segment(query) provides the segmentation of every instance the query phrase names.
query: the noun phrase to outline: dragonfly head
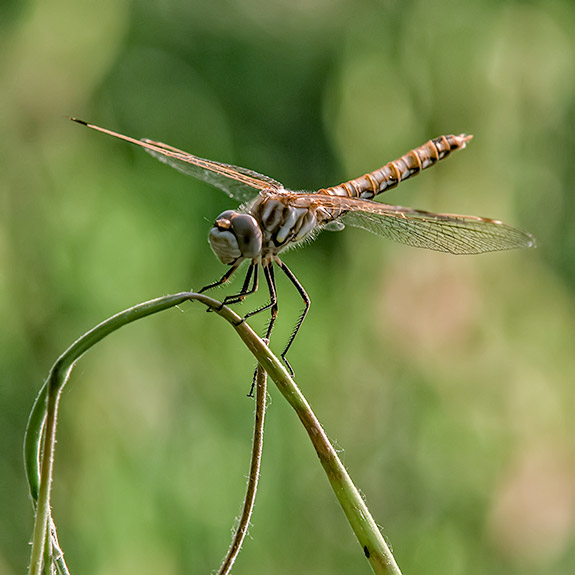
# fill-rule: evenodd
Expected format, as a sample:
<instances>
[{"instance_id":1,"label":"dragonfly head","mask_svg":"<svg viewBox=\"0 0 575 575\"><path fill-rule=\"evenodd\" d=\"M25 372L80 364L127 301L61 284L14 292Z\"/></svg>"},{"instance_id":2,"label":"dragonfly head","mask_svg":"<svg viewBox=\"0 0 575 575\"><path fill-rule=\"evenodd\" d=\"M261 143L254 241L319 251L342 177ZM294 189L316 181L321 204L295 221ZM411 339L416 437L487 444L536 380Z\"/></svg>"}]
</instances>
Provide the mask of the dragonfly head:
<instances>
[{"instance_id":1,"label":"dragonfly head","mask_svg":"<svg viewBox=\"0 0 575 575\"><path fill-rule=\"evenodd\" d=\"M260 254L262 247L262 232L255 218L250 215L232 210L227 210L218 216L209 234L209 241L213 251L222 263L230 265L240 258L251 259L256 257Z\"/></svg>"}]
</instances>

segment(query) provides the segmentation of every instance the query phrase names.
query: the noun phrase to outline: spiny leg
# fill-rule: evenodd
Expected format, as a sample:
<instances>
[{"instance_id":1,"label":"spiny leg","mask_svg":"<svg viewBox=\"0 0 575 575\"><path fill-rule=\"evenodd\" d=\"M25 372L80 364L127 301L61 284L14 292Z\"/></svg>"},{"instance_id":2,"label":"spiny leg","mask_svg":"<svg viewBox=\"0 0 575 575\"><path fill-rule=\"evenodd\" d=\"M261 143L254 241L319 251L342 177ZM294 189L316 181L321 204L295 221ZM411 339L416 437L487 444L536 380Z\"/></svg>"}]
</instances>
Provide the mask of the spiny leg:
<instances>
[{"instance_id":1,"label":"spiny leg","mask_svg":"<svg viewBox=\"0 0 575 575\"><path fill-rule=\"evenodd\" d=\"M243 321L252 316L271 308L271 312L272 318L270 322L271 329L273 326L277 313L277 299L274 274L272 263L262 265L268 288L270 295L270 302L248 313L243 317ZM271 332L270 326L268 327L268 331L266 336L268 339Z\"/></svg>"},{"instance_id":2,"label":"spiny leg","mask_svg":"<svg viewBox=\"0 0 575 575\"><path fill-rule=\"evenodd\" d=\"M291 271L286 264L277 258L275 258L276 263L280 266L281 269L296 288L298 292L304 301L305 307L298 320L287 344L280 357L281 357L293 377L294 372L286 357L286 355L294 340L309 310L311 303L311 301L305 290Z\"/></svg>"},{"instance_id":3,"label":"spiny leg","mask_svg":"<svg viewBox=\"0 0 575 575\"><path fill-rule=\"evenodd\" d=\"M226 296L223 301L223 305L229 305L241 302L247 296L258 290L258 265L252 262L249 267L241 290L239 293ZM219 286L228 281L231 276L238 268L241 262L236 264L219 280L202 288L199 293L200 293ZM253 275L253 282L251 287L248 286Z\"/></svg>"},{"instance_id":4,"label":"spiny leg","mask_svg":"<svg viewBox=\"0 0 575 575\"><path fill-rule=\"evenodd\" d=\"M243 301L245 297L257 291L258 287L258 272L259 268L258 264L252 262L249 267L241 290L238 294L230 295L226 296L223 301L224 305L232 305ZM253 282L250 288L249 284L253 274Z\"/></svg>"},{"instance_id":5,"label":"spiny leg","mask_svg":"<svg viewBox=\"0 0 575 575\"><path fill-rule=\"evenodd\" d=\"M239 267L242 261L234 263L231 268L218 280L202 288L198 293L202 293L226 283ZM217 308L213 308L220 312L224 304L223 303ZM214 310L210 307L206 308L206 312L211 312Z\"/></svg>"},{"instance_id":6,"label":"spiny leg","mask_svg":"<svg viewBox=\"0 0 575 575\"><path fill-rule=\"evenodd\" d=\"M270 322L269 322L266 334L265 339L269 341L276 319L278 310L277 297L273 267L273 264L270 264L267 269L268 269L268 273L266 277L270 294L270 306L271 310L270 315Z\"/></svg>"},{"instance_id":7,"label":"spiny leg","mask_svg":"<svg viewBox=\"0 0 575 575\"><path fill-rule=\"evenodd\" d=\"M203 287L198 293L202 293L209 290L219 286L227 282L229 279L237 270L240 264L241 263L235 263L220 279L214 282Z\"/></svg>"},{"instance_id":8,"label":"spiny leg","mask_svg":"<svg viewBox=\"0 0 575 575\"><path fill-rule=\"evenodd\" d=\"M248 317L261 312L267 309L271 308L271 315L266 334L264 339L268 344L276 319L278 310L277 301L277 295L273 267L273 263L268 263L262 266L267 283L270 295L270 302L267 304L245 315L242 321L243 321ZM256 368L248 396L249 397L253 397L253 392L258 372Z\"/></svg>"}]
</instances>

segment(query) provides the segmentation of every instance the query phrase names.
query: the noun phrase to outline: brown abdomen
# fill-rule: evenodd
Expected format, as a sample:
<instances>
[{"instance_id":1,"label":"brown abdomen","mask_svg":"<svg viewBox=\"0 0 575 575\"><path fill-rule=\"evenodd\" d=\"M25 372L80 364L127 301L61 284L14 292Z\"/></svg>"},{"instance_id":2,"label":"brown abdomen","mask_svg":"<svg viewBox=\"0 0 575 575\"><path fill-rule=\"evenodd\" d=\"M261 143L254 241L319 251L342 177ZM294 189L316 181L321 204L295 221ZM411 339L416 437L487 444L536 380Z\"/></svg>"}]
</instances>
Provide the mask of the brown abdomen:
<instances>
[{"instance_id":1,"label":"brown abdomen","mask_svg":"<svg viewBox=\"0 0 575 575\"><path fill-rule=\"evenodd\" d=\"M368 174L333 187L319 190L318 193L331 195L370 199L386 190L397 186L400 182L413 176L448 156L452 151L465 148L466 144L473 136L461 134L459 136L451 135L440 136L411 151L399 158Z\"/></svg>"}]
</instances>

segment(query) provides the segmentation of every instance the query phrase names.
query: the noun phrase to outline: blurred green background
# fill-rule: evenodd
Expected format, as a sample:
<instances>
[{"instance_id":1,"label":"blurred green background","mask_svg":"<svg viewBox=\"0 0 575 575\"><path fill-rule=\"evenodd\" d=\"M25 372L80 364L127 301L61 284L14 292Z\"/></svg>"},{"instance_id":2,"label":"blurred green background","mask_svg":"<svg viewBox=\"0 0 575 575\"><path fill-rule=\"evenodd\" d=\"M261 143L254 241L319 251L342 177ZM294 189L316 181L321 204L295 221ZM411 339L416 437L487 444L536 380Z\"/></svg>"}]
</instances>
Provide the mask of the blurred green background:
<instances>
[{"instance_id":1,"label":"blurred green background","mask_svg":"<svg viewBox=\"0 0 575 575\"><path fill-rule=\"evenodd\" d=\"M134 136L157 139L208 158L242 165L272 176L293 189L315 189L363 174L440 134L466 132L476 135L468 149L388 194L384 201L426 209L495 217L534 233L538 249L459 258L395 245L357 229L323 234L314 244L284 256L313 299L312 309L290 355L299 383L343 457L406 574L566 574L575 572L574 418L575 150L575 10L572 0L509 2L444 0L162 0L4 0L0 5L0 365L0 574L24 573L33 518L23 472L21 446L28 410L53 361L79 335L112 314L141 301L210 283L225 271L206 243L212 218L235 205L225 195L167 168L137 149L66 121L70 114ZM186 305L121 330L82 359L62 400L53 501L62 544L72 573L125 575L209 573L223 556L242 500L250 448L253 404L246 396L255 364L230 328L198 306ZM371 572L299 422L273 386L266 428L261 486L248 540L234 570L234 574L342 574ZM272 347L279 352L302 305L294 289L280 276L280 316ZM247 311L265 298L263 292L241 307ZM261 331L266 318L254 318L253 325Z\"/></svg>"}]
</instances>

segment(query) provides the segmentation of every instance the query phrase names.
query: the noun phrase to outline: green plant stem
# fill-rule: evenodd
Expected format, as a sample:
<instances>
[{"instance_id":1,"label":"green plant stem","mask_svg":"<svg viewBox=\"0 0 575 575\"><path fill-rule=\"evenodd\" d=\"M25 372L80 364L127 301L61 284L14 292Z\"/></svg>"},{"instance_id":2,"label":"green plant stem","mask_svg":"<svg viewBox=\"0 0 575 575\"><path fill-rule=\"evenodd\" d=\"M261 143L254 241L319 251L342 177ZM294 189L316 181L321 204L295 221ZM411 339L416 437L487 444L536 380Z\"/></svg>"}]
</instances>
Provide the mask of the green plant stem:
<instances>
[{"instance_id":1,"label":"green plant stem","mask_svg":"<svg viewBox=\"0 0 575 575\"><path fill-rule=\"evenodd\" d=\"M48 529L52 522L50 510L50 493L53 471L57 416L59 400L75 363L87 350L108 335L131 322L173 307L185 301L196 300L208 306L233 325L238 334L296 412L303 424L312 442L333 489L363 550L375 573L379 575L400 575L400 570L368 509L305 398L278 358L272 353L264 341L234 312L217 301L202 294L184 292L163 297L130 308L110 318L83 335L56 361L35 403L30 416L24 444L24 456L31 497L36 509L36 514L29 571L30 575L41 575L44 551L50 544Z\"/></svg>"},{"instance_id":2,"label":"green plant stem","mask_svg":"<svg viewBox=\"0 0 575 575\"><path fill-rule=\"evenodd\" d=\"M238 525L227 553L216 575L228 575L240 551L249 527L250 520L254 506L260 472L263 447L263 437L266 405L267 385L267 375L264 369L258 364L256 375L255 413L254 432L250 469L244 502Z\"/></svg>"},{"instance_id":3,"label":"green plant stem","mask_svg":"<svg viewBox=\"0 0 575 575\"><path fill-rule=\"evenodd\" d=\"M296 412L307 432L338 500L374 572L378 575L401 575L401 572L389 548L370 513L364 500L355 486L318 420L304 396L281 362L245 322L234 327L239 335L267 372L288 402Z\"/></svg>"},{"instance_id":4,"label":"green plant stem","mask_svg":"<svg viewBox=\"0 0 575 575\"><path fill-rule=\"evenodd\" d=\"M28 422L24 443L24 457L29 489L36 512L29 569L30 575L41 575L45 554L51 558L50 540L55 540L55 527L51 528L50 498L53 469L58 407L61 394L76 361L88 350L102 339L125 325L142 318L175 306L190 299L192 293L184 292L149 301L131 308L113 316L86 333L70 346L56 361L34 404ZM211 300L210 305L220 305L217 300ZM59 555L61 550L52 544ZM62 556L59 561L65 566ZM54 537L49 536L53 530Z\"/></svg>"}]
</instances>

